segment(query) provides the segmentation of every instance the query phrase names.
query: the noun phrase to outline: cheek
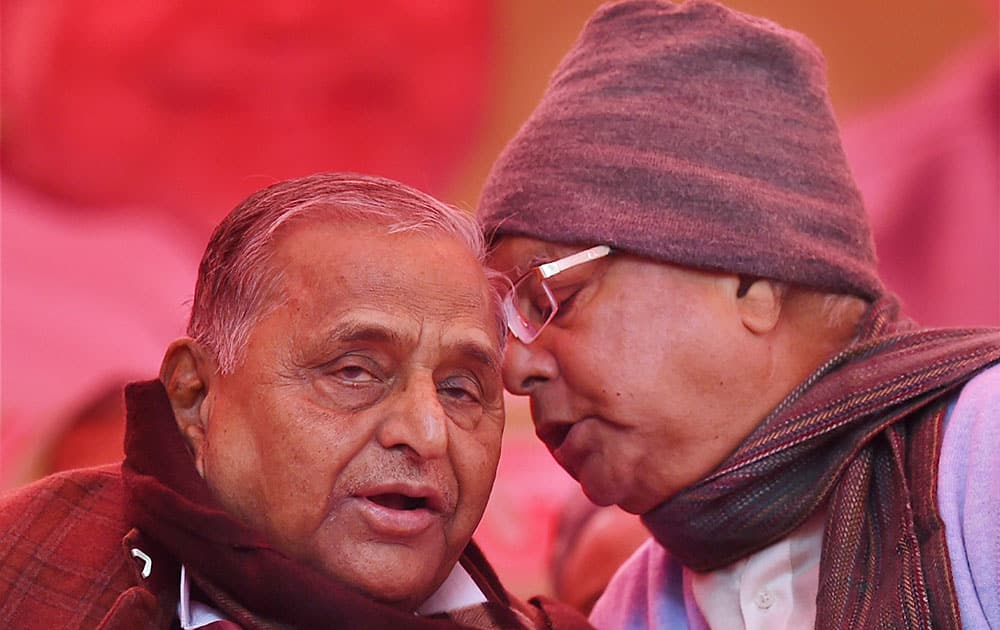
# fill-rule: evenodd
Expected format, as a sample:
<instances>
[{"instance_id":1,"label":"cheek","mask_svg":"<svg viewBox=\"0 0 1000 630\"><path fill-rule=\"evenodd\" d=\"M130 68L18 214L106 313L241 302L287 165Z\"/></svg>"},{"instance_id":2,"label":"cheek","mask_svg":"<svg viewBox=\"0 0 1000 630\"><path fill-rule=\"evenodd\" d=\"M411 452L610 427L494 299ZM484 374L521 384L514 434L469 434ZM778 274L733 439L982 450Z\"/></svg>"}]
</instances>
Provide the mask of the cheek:
<instances>
[{"instance_id":1,"label":"cheek","mask_svg":"<svg viewBox=\"0 0 1000 630\"><path fill-rule=\"evenodd\" d=\"M632 380L635 373L648 373L652 366L649 348L659 343L662 338L658 331L669 330L661 319L661 311L644 303L636 304L621 300L618 295L600 296L584 306L577 317L558 339L554 349L560 360L560 370L571 373L580 380L588 378L597 381L615 382Z\"/></svg>"},{"instance_id":2,"label":"cheek","mask_svg":"<svg viewBox=\"0 0 1000 630\"><path fill-rule=\"evenodd\" d=\"M496 473L500 452L501 428L492 426L487 430L452 436L451 460L460 489L460 504L457 519L462 522L462 526L468 528L470 534L478 522L489 498Z\"/></svg>"},{"instance_id":3,"label":"cheek","mask_svg":"<svg viewBox=\"0 0 1000 630\"><path fill-rule=\"evenodd\" d=\"M235 423L213 434L209 478L226 497L226 508L241 520L277 541L295 541L314 529L325 516L330 495L342 471L364 446L365 438L362 431L344 430L343 423L296 405L286 405L279 416L260 408L254 409L256 424Z\"/></svg>"},{"instance_id":4,"label":"cheek","mask_svg":"<svg viewBox=\"0 0 1000 630\"><path fill-rule=\"evenodd\" d=\"M579 396L592 401L621 402L635 397L643 385L641 376L651 374L650 354L645 348L649 340L634 339L628 326L619 325L617 329L598 335L590 334L585 337L568 336L553 347L553 353L557 358L560 376L575 396Z\"/></svg>"},{"instance_id":5,"label":"cheek","mask_svg":"<svg viewBox=\"0 0 1000 630\"><path fill-rule=\"evenodd\" d=\"M652 401L673 400L689 392L717 386L714 382L720 363L734 358L722 356L720 346L726 343L724 334L706 314L690 309L674 309L673 313L661 309L636 310L633 316L606 327L606 334L593 337L587 353L578 352L579 363L587 368L581 374L591 374L606 396L622 401Z\"/></svg>"},{"instance_id":6,"label":"cheek","mask_svg":"<svg viewBox=\"0 0 1000 630\"><path fill-rule=\"evenodd\" d=\"M313 415L305 415L281 427L262 444L263 474L268 478L275 511L279 513L283 511L320 514L329 495L333 492L338 480L353 461L362 462L362 452L371 440L371 432L359 417L352 422L339 422L325 414L318 413ZM291 498L301 499L294 505Z\"/></svg>"},{"instance_id":7,"label":"cheek","mask_svg":"<svg viewBox=\"0 0 1000 630\"><path fill-rule=\"evenodd\" d=\"M254 435L240 427L221 426L217 423L207 434L203 456L203 476L213 493L227 511L245 524L258 529L264 525L260 515L265 513L266 497L262 468L266 466L261 457L261 450Z\"/></svg>"}]
</instances>

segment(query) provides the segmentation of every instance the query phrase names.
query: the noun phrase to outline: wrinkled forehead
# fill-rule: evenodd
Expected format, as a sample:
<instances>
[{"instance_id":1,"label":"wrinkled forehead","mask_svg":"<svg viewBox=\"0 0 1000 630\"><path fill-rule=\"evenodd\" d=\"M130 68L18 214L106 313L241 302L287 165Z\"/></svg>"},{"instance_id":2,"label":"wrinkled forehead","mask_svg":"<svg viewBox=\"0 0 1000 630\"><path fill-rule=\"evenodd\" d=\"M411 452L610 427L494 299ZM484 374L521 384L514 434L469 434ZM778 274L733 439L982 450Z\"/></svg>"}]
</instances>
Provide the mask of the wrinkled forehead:
<instances>
[{"instance_id":1,"label":"wrinkled forehead","mask_svg":"<svg viewBox=\"0 0 1000 630\"><path fill-rule=\"evenodd\" d=\"M465 243L453 235L418 231L391 233L378 225L352 224L307 223L292 227L282 235L276 247L275 265L283 300L299 317L326 324L341 319L369 319L377 326L397 329L397 335L430 333L444 343L465 343L462 339L496 347L503 341L494 289L485 269Z\"/></svg>"},{"instance_id":2,"label":"wrinkled forehead","mask_svg":"<svg viewBox=\"0 0 1000 630\"><path fill-rule=\"evenodd\" d=\"M288 221L275 231L271 247L273 266L289 278L296 277L311 287L330 284L350 293L375 299L390 294L400 299L408 298L416 302L438 298L480 303L483 291L488 289L487 272L471 245L456 235L437 228L418 225L403 225L381 216L302 216Z\"/></svg>"}]
</instances>

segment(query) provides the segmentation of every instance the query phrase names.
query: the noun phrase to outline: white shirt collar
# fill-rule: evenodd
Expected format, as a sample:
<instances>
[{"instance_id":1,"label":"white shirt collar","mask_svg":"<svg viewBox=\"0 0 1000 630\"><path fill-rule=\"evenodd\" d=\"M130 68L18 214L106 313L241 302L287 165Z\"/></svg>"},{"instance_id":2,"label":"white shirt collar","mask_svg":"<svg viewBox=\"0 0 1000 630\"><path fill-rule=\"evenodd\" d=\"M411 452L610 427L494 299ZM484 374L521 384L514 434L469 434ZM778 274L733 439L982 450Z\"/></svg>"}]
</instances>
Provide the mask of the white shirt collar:
<instances>
[{"instance_id":1,"label":"white shirt collar","mask_svg":"<svg viewBox=\"0 0 1000 630\"><path fill-rule=\"evenodd\" d=\"M181 565L180 575L179 598L177 609L178 617L182 630L190 630L197 629L216 621L223 621L228 620L220 612L200 602L190 600L190 587L185 566Z\"/></svg>"},{"instance_id":2,"label":"white shirt collar","mask_svg":"<svg viewBox=\"0 0 1000 630\"><path fill-rule=\"evenodd\" d=\"M441 585L415 612L419 615L430 615L488 601L485 596L465 569L460 563L456 563L449 575Z\"/></svg>"},{"instance_id":3,"label":"white shirt collar","mask_svg":"<svg viewBox=\"0 0 1000 630\"><path fill-rule=\"evenodd\" d=\"M429 615L465 607L487 601L485 596L462 565L457 562L449 575L437 590L414 612L418 615ZM190 600L190 585L185 568L182 564L180 574L179 598L177 612L182 630L195 630L215 621L224 621L228 619L220 612L200 602Z\"/></svg>"}]
</instances>

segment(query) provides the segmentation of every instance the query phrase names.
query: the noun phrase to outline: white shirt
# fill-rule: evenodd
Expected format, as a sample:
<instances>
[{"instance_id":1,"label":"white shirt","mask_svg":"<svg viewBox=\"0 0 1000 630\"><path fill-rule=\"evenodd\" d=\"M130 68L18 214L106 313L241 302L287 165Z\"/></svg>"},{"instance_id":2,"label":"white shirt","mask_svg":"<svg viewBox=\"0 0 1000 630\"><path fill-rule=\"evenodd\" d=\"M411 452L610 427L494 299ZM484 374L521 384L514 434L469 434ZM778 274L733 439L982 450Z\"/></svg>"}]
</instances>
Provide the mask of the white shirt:
<instances>
[{"instance_id":1,"label":"white shirt","mask_svg":"<svg viewBox=\"0 0 1000 630\"><path fill-rule=\"evenodd\" d=\"M635 630L649 628L688 628L692 630L784 630L814 628L824 525L826 510L819 510L811 518L785 538L745 558L712 572L698 573L670 560L666 550L652 539L643 544L619 570L591 613L590 621L596 628L612 630Z\"/></svg>"},{"instance_id":2,"label":"white shirt","mask_svg":"<svg viewBox=\"0 0 1000 630\"><path fill-rule=\"evenodd\" d=\"M789 536L737 562L712 572L700 574L685 568L684 578L700 610L711 628L742 630L788 630L814 627L825 511L819 511Z\"/></svg>"}]
</instances>

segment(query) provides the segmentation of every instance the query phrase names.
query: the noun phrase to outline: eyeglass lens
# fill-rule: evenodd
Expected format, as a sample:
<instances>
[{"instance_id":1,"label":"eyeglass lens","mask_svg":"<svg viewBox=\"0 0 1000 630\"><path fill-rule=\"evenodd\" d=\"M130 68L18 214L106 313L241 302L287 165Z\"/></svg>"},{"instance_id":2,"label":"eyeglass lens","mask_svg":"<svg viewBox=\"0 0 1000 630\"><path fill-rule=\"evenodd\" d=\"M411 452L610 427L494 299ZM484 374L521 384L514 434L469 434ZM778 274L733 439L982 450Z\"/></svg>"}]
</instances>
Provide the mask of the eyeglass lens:
<instances>
[{"instance_id":1,"label":"eyeglass lens","mask_svg":"<svg viewBox=\"0 0 1000 630\"><path fill-rule=\"evenodd\" d=\"M547 283L543 280L539 271L535 269L528 273L515 285L511 295L511 299L524 329L524 333L533 339L548 323L558 309L558 304Z\"/></svg>"},{"instance_id":2,"label":"eyeglass lens","mask_svg":"<svg viewBox=\"0 0 1000 630\"><path fill-rule=\"evenodd\" d=\"M555 316L559 309L561 299L565 299L566 295L560 297L556 294L576 284L589 276L592 270L586 263L602 258L611 253L611 248L605 245L598 245L552 262L543 264L531 270L518 280L504 301L504 307L511 332L523 343L531 343ZM563 289L554 289L556 285Z\"/></svg>"}]
</instances>

